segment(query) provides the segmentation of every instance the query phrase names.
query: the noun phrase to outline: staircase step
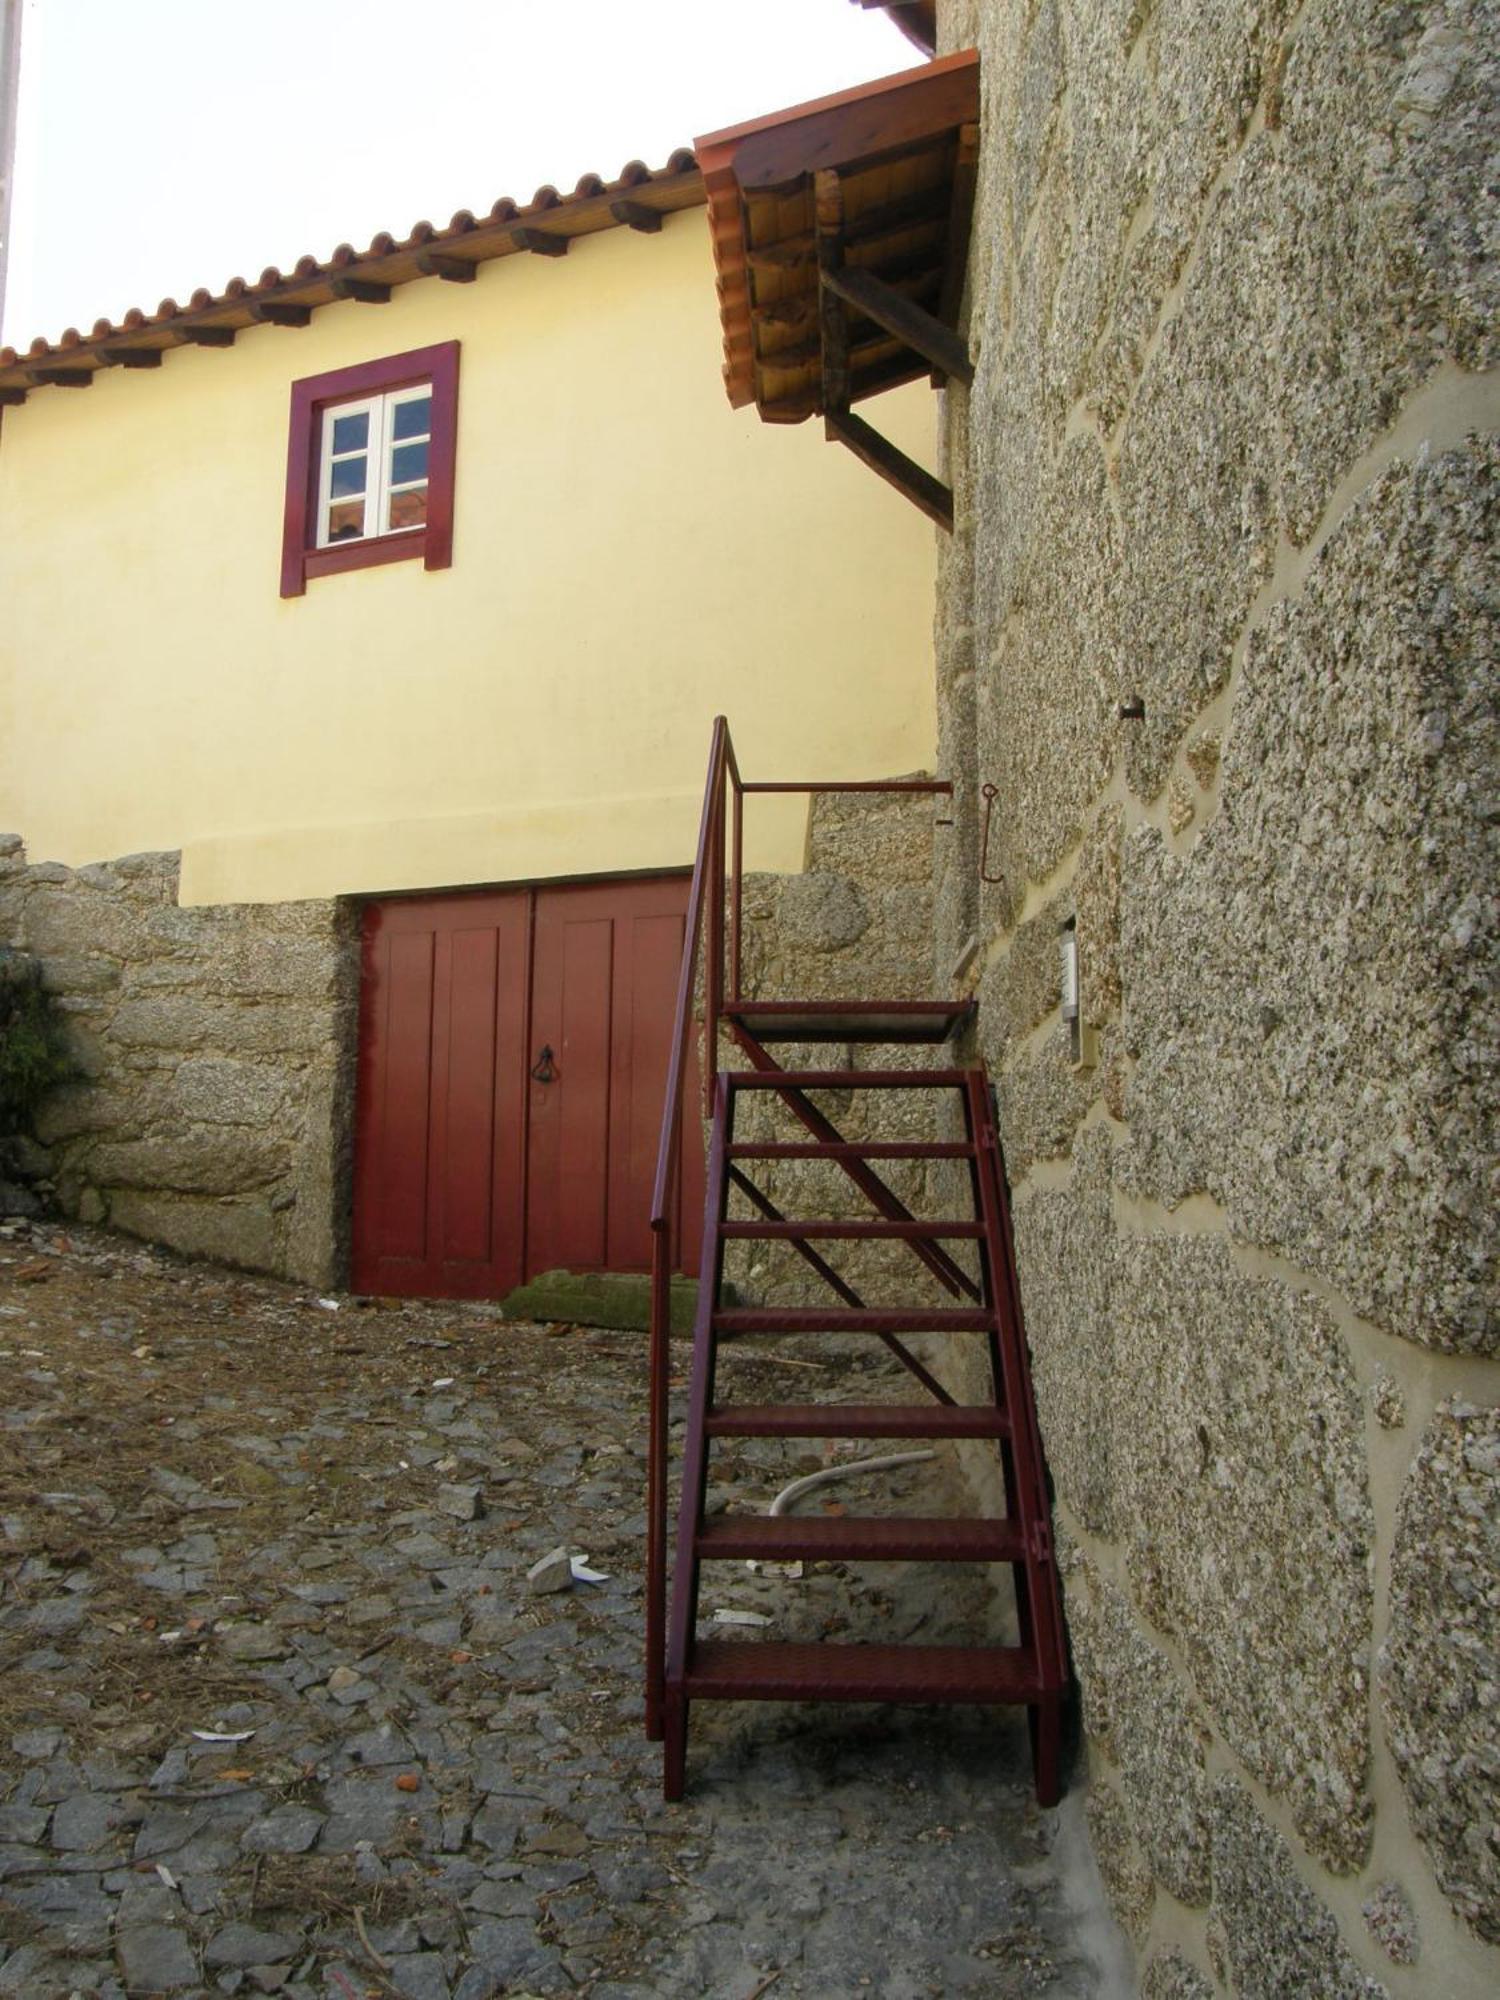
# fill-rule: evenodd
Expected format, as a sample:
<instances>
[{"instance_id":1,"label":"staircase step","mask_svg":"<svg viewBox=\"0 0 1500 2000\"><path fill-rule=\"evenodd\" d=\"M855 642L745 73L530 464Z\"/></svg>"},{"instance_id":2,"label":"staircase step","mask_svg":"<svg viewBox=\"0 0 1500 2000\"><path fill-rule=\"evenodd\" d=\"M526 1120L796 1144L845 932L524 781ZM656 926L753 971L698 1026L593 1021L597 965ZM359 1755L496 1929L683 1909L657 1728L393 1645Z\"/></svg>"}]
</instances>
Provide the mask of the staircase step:
<instances>
[{"instance_id":1,"label":"staircase step","mask_svg":"<svg viewBox=\"0 0 1500 2000\"><path fill-rule=\"evenodd\" d=\"M985 1234L982 1222L973 1219L913 1220L860 1219L856 1220L811 1220L783 1219L772 1221L725 1221L719 1225L719 1234L730 1239L789 1239L912 1240L954 1238L980 1239Z\"/></svg>"},{"instance_id":2,"label":"staircase step","mask_svg":"<svg viewBox=\"0 0 1500 2000\"><path fill-rule=\"evenodd\" d=\"M966 1088L970 1073L960 1069L907 1070L903 1069L873 1069L793 1070L775 1069L723 1072L723 1079L732 1091L839 1090L913 1090Z\"/></svg>"},{"instance_id":3,"label":"staircase step","mask_svg":"<svg viewBox=\"0 0 1500 2000\"><path fill-rule=\"evenodd\" d=\"M719 1516L699 1525L695 1547L703 1559L755 1558L791 1560L1020 1562L1024 1557L1020 1526L1010 1520L951 1517L920 1518L891 1516L839 1517L744 1516Z\"/></svg>"},{"instance_id":4,"label":"staircase step","mask_svg":"<svg viewBox=\"0 0 1500 2000\"><path fill-rule=\"evenodd\" d=\"M989 1310L961 1308L863 1309L767 1309L739 1308L715 1312L712 1317L713 1330L726 1335L749 1333L902 1332L990 1331L997 1326L997 1315Z\"/></svg>"},{"instance_id":5,"label":"staircase step","mask_svg":"<svg viewBox=\"0 0 1500 2000\"><path fill-rule=\"evenodd\" d=\"M1039 1671L1022 1649L1001 1647L903 1646L713 1640L696 1643L682 1689L690 1699L832 1700L937 1703L1026 1703L1043 1693Z\"/></svg>"},{"instance_id":6,"label":"staircase step","mask_svg":"<svg viewBox=\"0 0 1500 2000\"><path fill-rule=\"evenodd\" d=\"M970 999L958 1001L742 1001L726 1003L722 1011L724 1019L742 1025L757 1042L815 1042L940 1043L973 1014L975 1003Z\"/></svg>"},{"instance_id":7,"label":"staircase step","mask_svg":"<svg viewBox=\"0 0 1500 2000\"><path fill-rule=\"evenodd\" d=\"M813 1438L965 1438L1004 1437L1010 1433L1007 1413L994 1406L958 1406L933 1403L915 1406L888 1404L721 1405L711 1411L704 1427L709 1436Z\"/></svg>"},{"instance_id":8,"label":"staircase step","mask_svg":"<svg viewBox=\"0 0 1500 2000\"><path fill-rule=\"evenodd\" d=\"M826 1159L831 1160L964 1159L976 1157L976 1147L970 1143L940 1141L834 1142L812 1141L779 1141L758 1143L731 1142L726 1149L728 1159L797 1160Z\"/></svg>"}]
</instances>

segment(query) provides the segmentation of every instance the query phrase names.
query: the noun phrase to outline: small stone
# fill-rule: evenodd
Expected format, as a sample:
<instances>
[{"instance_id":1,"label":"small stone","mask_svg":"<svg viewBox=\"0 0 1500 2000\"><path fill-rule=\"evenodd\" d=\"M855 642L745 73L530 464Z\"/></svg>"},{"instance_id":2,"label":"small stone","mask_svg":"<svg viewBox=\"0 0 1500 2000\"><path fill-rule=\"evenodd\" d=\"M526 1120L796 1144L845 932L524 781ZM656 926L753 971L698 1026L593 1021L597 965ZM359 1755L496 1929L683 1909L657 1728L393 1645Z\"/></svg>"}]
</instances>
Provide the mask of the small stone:
<instances>
[{"instance_id":1,"label":"small stone","mask_svg":"<svg viewBox=\"0 0 1500 2000\"><path fill-rule=\"evenodd\" d=\"M312 1846L324 1822L322 1815L309 1808L287 1804L279 1807L247 1828L241 1838L241 1848L250 1853L295 1854L304 1852Z\"/></svg>"},{"instance_id":2,"label":"small stone","mask_svg":"<svg viewBox=\"0 0 1500 2000\"><path fill-rule=\"evenodd\" d=\"M401 1773L394 1781L397 1790L407 1793L414 1793L419 1791L421 1783L420 1777L414 1773Z\"/></svg>"},{"instance_id":3,"label":"small stone","mask_svg":"<svg viewBox=\"0 0 1500 2000\"><path fill-rule=\"evenodd\" d=\"M1372 1407L1377 1420L1382 1427L1388 1429L1401 1428L1405 1422L1405 1398L1400 1385L1390 1375L1382 1375L1374 1384L1371 1393Z\"/></svg>"},{"instance_id":4,"label":"small stone","mask_svg":"<svg viewBox=\"0 0 1500 2000\"><path fill-rule=\"evenodd\" d=\"M290 1934L269 1932L243 1922L236 1922L226 1926L215 1935L204 1952L205 1966L236 1968L274 1964L293 1958L300 1948L300 1939Z\"/></svg>"},{"instance_id":5,"label":"small stone","mask_svg":"<svg viewBox=\"0 0 1500 2000\"><path fill-rule=\"evenodd\" d=\"M559 1545L533 1565L527 1572L527 1585L534 1594L551 1594L570 1588L572 1579L569 1550L566 1545Z\"/></svg>"},{"instance_id":6,"label":"small stone","mask_svg":"<svg viewBox=\"0 0 1500 2000\"><path fill-rule=\"evenodd\" d=\"M347 1665L340 1665L334 1669L329 1676L326 1684L330 1692L335 1694L358 1685L362 1677L357 1670Z\"/></svg>"},{"instance_id":7,"label":"small stone","mask_svg":"<svg viewBox=\"0 0 1500 2000\"><path fill-rule=\"evenodd\" d=\"M388 1976L397 1992L411 2000L448 2000L449 1987L442 1957L439 1953L422 1952L392 1956L388 1962Z\"/></svg>"},{"instance_id":8,"label":"small stone","mask_svg":"<svg viewBox=\"0 0 1500 2000\"><path fill-rule=\"evenodd\" d=\"M459 1521L471 1521L479 1519L485 1512L482 1486L477 1484L467 1485L445 1483L439 1487L437 1501L439 1511Z\"/></svg>"},{"instance_id":9,"label":"small stone","mask_svg":"<svg viewBox=\"0 0 1500 2000\"><path fill-rule=\"evenodd\" d=\"M585 1852L588 1846L587 1838L578 1827L570 1824L543 1827L527 1840L524 1853L564 1857L575 1857Z\"/></svg>"},{"instance_id":10,"label":"small stone","mask_svg":"<svg viewBox=\"0 0 1500 2000\"><path fill-rule=\"evenodd\" d=\"M237 1661L249 1663L281 1659L287 1651L286 1641L272 1627L256 1624L231 1625L222 1635L222 1643L227 1656Z\"/></svg>"},{"instance_id":11,"label":"small stone","mask_svg":"<svg viewBox=\"0 0 1500 2000\"><path fill-rule=\"evenodd\" d=\"M18 1731L11 1739L11 1748L17 1756L27 1761L44 1761L52 1757L62 1745L64 1735L60 1729L52 1727L38 1727Z\"/></svg>"},{"instance_id":12,"label":"small stone","mask_svg":"<svg viewBox=\"0 0 1500 2000\"><path fill-rule=\"evenodd\" d=\"M123 1931L118 1935L117 1948L126 1987L133 1992L155 1994L199 1985L199 1970L188 1941L180 1930L166 1925L149 1925Z\"/></svg>"},{"instance_id":13,"label":"small stone","mask_svg":"<svg viewBox=\"0 0 1500 2000\"><path fill-rule=\"evenodd\" d=\"M1363 1906L1363 1913L1370 1931L1390 1959L1397 1964L1406 1965L1414 1963L1419 1953L1417 1922L1408 1897L1399 1884L1389 1880L1380 1884Z\"/></svg>"}]
</instances>

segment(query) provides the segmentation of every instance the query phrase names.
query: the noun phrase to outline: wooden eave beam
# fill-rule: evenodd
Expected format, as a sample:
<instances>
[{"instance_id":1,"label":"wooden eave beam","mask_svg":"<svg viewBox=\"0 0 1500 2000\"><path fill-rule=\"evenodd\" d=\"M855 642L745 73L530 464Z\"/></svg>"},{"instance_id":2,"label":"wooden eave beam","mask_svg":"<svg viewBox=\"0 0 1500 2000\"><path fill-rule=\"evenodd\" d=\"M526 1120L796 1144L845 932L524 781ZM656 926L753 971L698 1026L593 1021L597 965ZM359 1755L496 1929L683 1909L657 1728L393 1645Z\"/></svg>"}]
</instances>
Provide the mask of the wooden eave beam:
<instances>
[{"instance_id":1,"label":"wooden eave beam","mask_svg":"<svg viewBox=\"0 0 1500 2000\"><path fill-rule=\"evenodd\" d=\"M106 365L121 367L128 370L158 368L162 363L164 350L158 347L144 346L104 346L97 350L99 360Z\"/></svg>"},{"instance_id":2,"label":"wooden eave beam","mask_svg":"<svg viewBox=\"0 0 1500 2000\"><path fill-rule=\"evenodd\" d=\"M570 239L567 235L528 226L515 226L511 232L513 242L519 247L538 255L553 257L565 256L569 247Z\"/></svg>"},{"instance_id":3,"label":"wooden eave beam","mask_svg":"<svg viewBox=\"0 0 1500 2000\"><path fill-rule=\"evenodd\" d=\"M420 251L415 258L416 267L424 276L434 276L450 283L470 283L476 280L478 266L476 260L429 251Z\"/></svg>"},{"instance_id":4,"label":"wooden eave beam","mask_svg":"<svg viewBox=\"0 0 1500 2000\"><path fill-rule=\"evenodd\" d=\"M330 288L335 299L380 304L389 303L392 289L391 284L347 276L340 276L330 279Z\"/></svg>"},{"instance_id":5,"label":"wooden eave beam","mask_svg":"<svg viewBox=\"0 0 1500 2000\"><path fill-rule=\"evenodd\" d=\"M27 371L29 381L36 386L49 386L61 388L85 388L91 385L96 371L90 368L48 367L34 367Z\"/></svg>"},{"instance_id":6,"label":"wooden eave beam","mask_svg":"<svg viewBox=\"0 0 1500 2000\"><path fill-rule=\"evenodd\" d=\"M869 271L848 267L841 269L820 268L820 281L825 290L829 290L929 361L934 368L971 386L972 370L965 344L958 334L917 303Z\"/></svg>"},{"instance_id":7,"label":"wooden eave beam","mask_svg":"<svg viewBox=\"0 0 1500 2000\"><path fill-rule=\"evenodd\" d=\"M953 327L958 323L967 268L977 177L980 132L977 122L960 127L955 153L943 268L944 283L936 309L939 320Z\"/></svg>"},{"instance_id":8,"label":"wooden eave beam","mask_svg":"<svg viewBox=\"0 0 1500 2000\"><path fill-rule=\"evenodd\" d=\"M817 313L822 352L822 389L824 410L848 410L851 391L850 347L847 315L840 295L829 280L837 275L843 260L843 194L836 169L823 169L814 174L815 229L820 280Z\"/></svg>"},{"instance_id":9,"label":"wooden eave beam","mask_svg":"<svg viewBox=\"0 0 1500 2000\"><path fill-rule=\"evenodd\" d=\"M313 308L311 304L288 301L251 301L247 307L252 321L288 328L305 328L310 324Z\"/></svg>"},{"instance_id":10,"label":"wooden eave beam","mask_svg":"<svg viewBox=\"0 0 1500 2000\"><path fill-rule=\"evenodd\" d=\"M181 343L211 348L226 348L234 344L236 329L230 326L215 325L183 326L176 330Z\"/></svg>"},{"instance_id":11,"label":"wooden eave beam","mask_svg":"<svg viewBox=\"0 0 1500 2000\"><path fill-rule=\"evenodd\" d=\"M951 490L858 416L847 410L825 412L825 436L844 444L852 453L921 509L930 519L951 532L953 524L953 496Z\"/></svg>"},{"instance_id":12,"label":"wooden eave beam","mask_svg":"<svg viewBox=\"0 0 1500 2000\"><path fill-rule=\"evenodd\" d=\"M0 407L18 407L24 404L27 398L27 391L24 387L8 386L0 386Z\"/></svg>"},{"instance_id":13,"label":"wooden eave beam","mask_svg":"<svg viewBox=\"0 0 1500 2000\"><path fill-rule=\"evenodd\" d=\"M610 214L617 223L623 224L640 233L658 233L662 228L663 216L660 210L634 200L620 199L610 203Z\"/></svg>"}]
</instances>

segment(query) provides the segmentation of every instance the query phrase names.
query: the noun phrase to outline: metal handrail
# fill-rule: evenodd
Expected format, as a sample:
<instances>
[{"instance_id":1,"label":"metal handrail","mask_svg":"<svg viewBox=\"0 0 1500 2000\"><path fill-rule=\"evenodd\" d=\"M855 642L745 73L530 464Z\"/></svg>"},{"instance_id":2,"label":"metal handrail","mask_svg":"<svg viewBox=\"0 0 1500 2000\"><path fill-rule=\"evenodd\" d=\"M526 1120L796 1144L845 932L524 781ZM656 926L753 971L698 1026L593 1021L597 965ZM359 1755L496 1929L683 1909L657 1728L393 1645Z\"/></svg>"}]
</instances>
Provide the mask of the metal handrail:
<instances>
[{"instance_id":1,"label":"metal handrail","mask_svg":"<svg viewBox=\"0 0 1500 2000\"><path fill-rule=\"evenodd\" d=\"M665 1644L667 1448L671 1321L671 1276L679 1260L674 1226L681 1175L683 1089L692 1025L692 1009L706 892L712 887L719 966L717 977L711 964L708 977L706 1070L716 1070L717 1004L722 987L723 825L725 775L733 756L726 718L715 718L694 869L690 890L651 1215L652 1248L647 1505L646 1646L646 1726L649 1740L661 1740Z\"/></svg>"},{"instance_id":2,"label":"metal handrail","mask_svg":"<svg viewBox=\"0 0 1500 2000\"><path fill-rule=\"evenodd\" d=\"M652 1249L647 1498L646 1659L645 1707L648 1739L660 1741L663 1731L666 1623L666 1512L671 1323L671 1276L681 1260L676 1218L681 1186L682 1114L693 1023L693 1003L706 908L709 930L705 964L704 1077L705 1115L717 1083L719 1021L727 1003L731 1008L742 999L743 805L745 794L906 793L952 795L952 783L942 780L744 782L725 716L715 718L689 899L651 1212ZM726 810L732 793L732 858L726 883ZM727 967L725 925L726 886L729 891Z\"/></svg>"}]
</instances>

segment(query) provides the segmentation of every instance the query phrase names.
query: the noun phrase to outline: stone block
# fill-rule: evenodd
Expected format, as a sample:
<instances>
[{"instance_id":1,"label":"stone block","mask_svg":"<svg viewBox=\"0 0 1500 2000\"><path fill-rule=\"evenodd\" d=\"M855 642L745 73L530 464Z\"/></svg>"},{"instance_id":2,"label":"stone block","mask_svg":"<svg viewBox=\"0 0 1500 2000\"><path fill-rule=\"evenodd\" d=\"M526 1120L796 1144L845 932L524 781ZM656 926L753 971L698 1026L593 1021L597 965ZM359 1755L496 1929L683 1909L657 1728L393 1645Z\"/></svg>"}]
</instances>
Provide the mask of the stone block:
<instances>
[{"instance_id":1,"label":"stone block","mask_svg":"<svg viewBox=\"0 0 1500 2000\"><path fill-rule=\"evenodd\" d=\"M1116 1387L1114 1300L1114 1227L1111 1213L1109 1133L1100 1126L1081 1134L1076 1150L1073 1185L1070 1189L1030 1191L1014 1208L1014 1230L1040 1427L1049 1468L1063 1503L1093 1532L1109 1537L1115 1533L1112 1460Z\"/></svg>"},{"instance_id":2,"label":"stone block","mask_svg":"<svg viewBox=\"0 0 1500 2000\"><path fill-rule=\"evenodd\" d=\"M1485 234L1483 190L1493 172L1493 135L1500 112L1500 75L1491 10L1480 0L1450 0L1433 8L1322 8L1298 23L1278 95L1277 184L1282 211L1274 245L1281 389L1277 404L1285 513L1294 539L1308 539L1346 465L1376 439L1412 387L1446 359L1476 371L1500 359L1500 262Z\"/></svg>"},{"instance_id":3,"label":"stone block","mask_svg":"<svg viewBox=\"0 0 1500 2000\"><path fill-rule=\"evenodd\" d=\"M1148 799L1161 791L1177 743L1192 720L1227 680L1234 644L1256 590L1269 576L1277 539L1277 441L1264 413L1274 404L1273 339L1277 304L1270 247L1275 235L1274 160L1270 140L1257 141L1215 210L1198 263L1137 392L1125 428L1118 463L1121 545L1129 582L1129 631L1120 666L1122 692L1145 703L1145 719L1120 723L1131 785Z\"/></svg>"},{"instance_id":4,"label":"stone block","mask_svg":"<svg viewBox=\"0 0 1500 2000\"><path fill-rule=\"evenodd\" d=\"M1210 1899L1210 1790L1205 1758L1211 1740L1203 1713L1164 1655L1144 1637L1132 1606L1082 1558L1069 1565L1066 1605L1087 1730L1118 1769L1133 1832L1144 1850L1155 1878L1182 1902L1200 1906Z\"/></svg>"},{"instance_id":5,"label":"stone block","mask_svg":"<svg viewBox=\"0 0 1500 2000\"><path fill-rule=\"evenodd\" d=\"M979 986L979 1032L991 1063L998 1068L1007 1059L1012 1046L1057 1010L1060 998L1060 928L1069 911L1067 899L1058 897L1039 913L1017 927L1005 946L988 959Z\"/></svg>"},{"instance_id":6,"label":"stone block","mask_svg":"<svg viewBox=\"0 0 1500 2000\"><path fill-rule=\"evenodd\" d=\"M1500 847L1486 804L1492 772L1490 729L1500 656L1487 552L1500 532L1500 446L1478 441L1429 461L1393 467L1366 494L1326 545L1301 597L1275 610L1248 653L1226 752L1220 810L1190 855L1175 859L1149 831L1132 836L1122 898L1127 1023L1137 1060L1128 1098L1140 1190L1170 1204L1203 1190L1228 1206L1238 1232L1340 1286L1360 1311L1402 1336L1436 1348L1500 1353L1490 1163L1500 1151L1492 1077L1500 1054L1500 917L1493 897Z\"/></svg>"},{"instance_id":7,"label":"stone block","mask_svg":"<svg viewBox=\"0 0 1500 2000\"><path fill-rule=\"evenodd\" d=\"M1114 805L1105 808L1085 840L1074 881L1073 900L1078 942L1080 1015L1086 1025L1101 1029L1121 1008L1122 981L1119 957L1122 809Z\"/></svg>"},{"instance_id":8,"label":"stone block","mask_svg":"<svg viewBox=\"0 0 1500 2000\"><path fill-rule=\"evenodd\" d=\"M1091 1778L1085 1809L1091 1844L1116 1919L1138 1945L1146 1936L1155 1899L1155 1885L1149 1866L1132 1836L1129 1815L1118 1790L1096 1771Z\"/></svg>"},{"instance_id":9,"label":"stone block","mask_svg":"<svg viewBox=\"0 0 1500 2000\"><path fill-rule=\"evenodd\" d=\"M1222 1777L1213 1790L1213 1900L1223 1930L1228 1968L1235 1992L1248 1995L1318 1995L1320 2000L1387 2000L1387 1988L1361 1970L1342 1945L1334 1917L1305 1884L1282 1837L1260 1816L1247 1792L1234 1778Z\"/></svg>"},{"instance_id":10,"label":"stone block","mask_svg":"<svg viewBox=\"0 0 1500 2000\"><path fill-rule=\"evenodd\" d=\"M1490 1944L1500 1944L1500 1854L1495 1835L1495 1802L1500 1793L1500 1410L1451 1401L1442 1408L1423 1440L1401 1497L1392 1569L1390 1627L1381 1662L1380 1682L1384 1720L1414 1826L1426 1847L1439 1883L1460 1916Z\"/></svg>"},{"instance_id":11,"label":"stone block","mask_svg":"<svg viewBox=\"0 0 1500 2000\"><path fill-rule=\"evenodd\" d=\"M1169 1949L1156 1953L1147 1964L1141 1986L1142 2000L1216 2000L1211 1982L1177 1951Z\"/></svg>"},{"instance_id":12,"label":"stone block","mask_svg":"<svg viewBox=\"0 0 1500 2000\"><path fill-rule=\"evenodd\" d=\"M288 1153L285 1144L263 1133L243 1127L200 1127L142 1139L94 1144L87 1154L87 1168L94 1182L102 1188L168 1191L180 1193L228 1195L266 1186L288 1172Z\"/></svg>"},{"instance_id":13,"label":"stone block","mask_svg":"<svg viewBox=\"0 0 1500 2000\"><path fill-rule=\"evenodd\" d=\"M288 1079L281 1069L217 1056L201 1056L184 1060L177 1069L171 1085L173 1099L184 1117L206 1124L264 1126L281 1112L287 1097Z\"/></svg>"},{"instance_id":14,"label":"stone block","mask_svg":"<svg viewBox=\"0 0 1500 2000\"><path fill-rule=\"evenodd\" d=\"M1055 474L1044 478L1034 549L1022 566L1009 603L993 606L991 628L980 625L980 671L976 695L980 775L999 786L990 842L989 869L1005 878L996 902L1002 920L1011 921L1029 884L1045 879L1083 834L1088 806L1107 779L1121 739L1118 709L1124 690L1123 543L1106 488L1105 459L1095 439L1079 436L1062 448Z\"/></svg>"},{"instance_id":15,"label":"stone block","mask_svg":"<svg viewBox=\"0 0 1500 2000\"><path fill-rule=\"evenodd\" d=\"M1134 1590L1154 1625L1175 1638L1201 1698L1227 1742L1272 1791L1287 1799L1304 1841L1336 1871L1359 1867L1368 1849L1370 1804L1364 1790L1368 1743L1373 1521L1365 1464L1363 1403L1347 1347L1325 1307L1281 1283L1240 1274L1223 1239L1159 1235L1120 1237L1112 1284L1114 1422L1110 1443L1115 1518Z\"/></svg>"},{"instance_id":16,"label":"stone block","mask_svg":"<svg viewBox=\"0 0 1500 2000\"><path fill-rule=\"evenodd\" d=\"M1007 1167L1013 1180L1018 1180L1035 1161L1062 1158L1071 1150L1077 1129L1100 1090L1111 1048L1108 1037L1101 1045L1101 1060L1096 1067L1080 1068L1074 1064L1070 1026L1059 1022L1039 1045L1025 1047L996 1078ZM981 1018L980 1033L984 1039L984 1024Z\"/></svg>"},{"instance_id":17,"label":"stone block","mask_svg":"<svg viewBox=\"0 0 1500 2000\"><path fill-rule=\"evenodd\" d=\"M277 1270L279 1257L279 1222L264 1200L214 1200L162 1192L121 1189L108 1191L110 1225L191 1256L204 1257L256 1270Z\"/></svg>"}]
</instances>

